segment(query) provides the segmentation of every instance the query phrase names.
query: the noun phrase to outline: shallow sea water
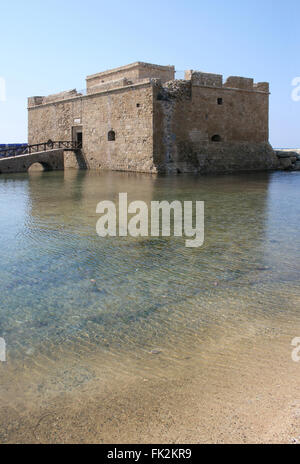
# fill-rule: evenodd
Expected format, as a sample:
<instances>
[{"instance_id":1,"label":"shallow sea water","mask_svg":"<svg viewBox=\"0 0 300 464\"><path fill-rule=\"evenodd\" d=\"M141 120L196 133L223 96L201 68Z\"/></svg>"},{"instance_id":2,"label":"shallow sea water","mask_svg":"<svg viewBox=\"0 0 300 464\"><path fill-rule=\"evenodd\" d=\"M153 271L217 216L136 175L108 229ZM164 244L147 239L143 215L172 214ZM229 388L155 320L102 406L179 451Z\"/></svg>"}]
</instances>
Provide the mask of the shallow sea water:
<instances>
[{"instance_id":1,"label":"shallow sea water","mask_svg":"<svg viewBox=\"0 0 300 464\"><path fill-rule=\"evenodd\" d=\"M300 335L299 313L300 293L300 201L300 173L263 173L200 177L189 175L169 177L127 173L105 173L67 171L0 176L0 220L1 242L0 267L0 335L7 343L7 363L0 363L0 388L2 404L16 407L19 403L28 408L37 401L47 402L53 395L75 392L96 382L98 387L140 380L190 378L197 375L207 375L200 369L212 362L212 353L218 353L214 367L216 379L219 369L237 372L262 361L264 354L255 349L256 337L279 344ZM205 200L205 244L199 249L186 248L182 238L100 238L96 233L96 204L103 200L117 201L119 192L128 192L129 201L178 200ZM249 348L246 357L239 356L239 341ZM290 361L290 343L281 347Z\"/></svg>"}]
</instances>

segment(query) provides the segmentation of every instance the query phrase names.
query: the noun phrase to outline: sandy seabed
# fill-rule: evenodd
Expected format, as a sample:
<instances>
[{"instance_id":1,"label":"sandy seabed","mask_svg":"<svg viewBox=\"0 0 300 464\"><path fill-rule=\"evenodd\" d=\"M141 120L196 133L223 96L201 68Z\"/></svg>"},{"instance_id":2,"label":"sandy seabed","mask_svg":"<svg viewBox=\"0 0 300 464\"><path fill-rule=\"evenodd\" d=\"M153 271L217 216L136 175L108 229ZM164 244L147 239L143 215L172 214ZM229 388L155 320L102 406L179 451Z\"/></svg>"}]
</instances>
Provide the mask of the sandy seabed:
<instances>
[{"instance_id":1,"label":"sandy seabed","mask_svg":"<svg viewBox=\"0 0 300 464\"><path fill-rule=\"evenodd\" d=\"M179 361L184 359L186 368L176 371L168 369L168 354L164 351L155 354L149 353L149 375L128 375L128 369L114 377L112 371L109 376L95 378L59 392L50 389L51 383L40 384L41 379L35 377L25 370L14 383L11 372L1 387L0 434L1 443L89 443L118 444L147 443L151 444L170 443L187 444L196 443L295 443L300 442L300 364L293 362L291 356L291 340L282 322L278 321L261 335L257 323L255 329L247 329L248 336L243 332L229 344L221 339L219 345L213 344L207 348L204 356L197 350L186 358L180 358L180 353L175 354ZM57 364L55 372L66 373L65 366ZM3 374L7 367L3 364L0 368ZM156 368L160 375L154 375Z\"/></svg>"}]
</instances>

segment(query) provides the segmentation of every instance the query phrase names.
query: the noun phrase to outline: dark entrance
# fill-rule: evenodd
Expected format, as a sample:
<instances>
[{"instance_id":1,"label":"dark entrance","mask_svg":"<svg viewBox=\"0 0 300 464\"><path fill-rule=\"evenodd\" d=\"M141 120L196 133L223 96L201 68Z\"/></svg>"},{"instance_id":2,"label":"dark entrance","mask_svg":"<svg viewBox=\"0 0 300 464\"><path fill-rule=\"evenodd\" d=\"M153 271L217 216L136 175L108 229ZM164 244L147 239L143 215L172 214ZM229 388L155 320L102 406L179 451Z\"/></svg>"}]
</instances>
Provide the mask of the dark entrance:
<instances>
[{"instance_id":1,"label":"dark entrance","mask_svg":"<svg viewBox=\"0 0 300 464\"><path fill-rule=\"evenodd\" d=\"M77 143L78 144L78 148L82 148L83 143L83 139L82 126L76 126L72 128L72 141Z\"/></svg>"},{"instance_id":2,"label":"dark entrance","mask_svg":"<svg viewBox=\"0 0 300 464\"><path fill-rule=\"evenodd\" d=\"M77 132L77 141L78 145L81 149L82 146L82 142L83 140L82 136L82 132Z\"/></svg>"}]
</instances>

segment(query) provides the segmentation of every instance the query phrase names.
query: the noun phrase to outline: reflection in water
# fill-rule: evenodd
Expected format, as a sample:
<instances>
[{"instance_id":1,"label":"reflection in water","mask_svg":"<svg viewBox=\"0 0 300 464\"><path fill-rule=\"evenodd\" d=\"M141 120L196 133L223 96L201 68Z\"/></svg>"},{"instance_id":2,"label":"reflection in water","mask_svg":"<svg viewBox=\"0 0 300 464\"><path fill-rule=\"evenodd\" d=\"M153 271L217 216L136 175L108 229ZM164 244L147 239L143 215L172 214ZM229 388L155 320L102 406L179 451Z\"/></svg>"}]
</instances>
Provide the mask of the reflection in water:
<instances>
[{"instance_id":1,"label":"reflection in water","mask_svg":"<svg viewBox=\"0 0 300 464\"><path fill-rule=\"evenodd\" d=\"M276 325L274 321L288 314L291 321L295 314L295 300L299 301L298 282L300 275L299 203L296 196L300 185L300 175L283 173L204 177L185 176L161 177L129 173L104 173L67 171L63 173L54 172L0 177L0 218L2 242L0 293L1 297L0 334L6 339L9 362L5 366L7 391L13 391L12 379L21 378L22 389L26 392L26 383L43 385L45 397L56 391L69 391L93 380L137 377L173 378L187 371L189 376L194 376L214 346L230 347L236 339L266 332L273 320L273 331L280 331L280 324ZM117 202L119 192L128 192L128 201L179 200L205 201L205 245L198 249L185 248L183 238L99 238L96 234L96 203L107 199ZM30 385L28 395L36 396L36 389Z\"/></svg>"}]
</instances>

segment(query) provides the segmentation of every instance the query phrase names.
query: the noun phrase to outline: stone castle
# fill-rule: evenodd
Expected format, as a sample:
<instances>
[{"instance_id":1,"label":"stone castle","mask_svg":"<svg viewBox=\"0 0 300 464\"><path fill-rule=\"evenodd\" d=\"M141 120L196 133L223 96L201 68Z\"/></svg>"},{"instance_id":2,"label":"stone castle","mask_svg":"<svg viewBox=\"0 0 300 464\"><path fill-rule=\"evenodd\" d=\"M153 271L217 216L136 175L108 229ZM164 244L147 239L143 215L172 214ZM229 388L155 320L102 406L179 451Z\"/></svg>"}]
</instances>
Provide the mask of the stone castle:
<instances>
[{"instance_id":1,"label":"stone castle","mask_svg":"<svg viewBox=\"0 0 300 464\"><path fill-rule=\"evenodd\" d=\"M254 83L252 78L230 77L223 83L222 75L199 72L191 70L185 72L185 80L175 80L175 68L171 66L162 66L140 62L132 64L86 77L86 91L80 92L73 90L45 97L39 96L28 98L29 124L28 144L37 144L49 140L56 141L73 140L83 145L80 157L69 154L65 155L65 167L130 171L154 173L159 172L181 173L186 172L205 173L272 169L276 164L276 157L269 143L269 83Z\"/></svg>"}]
</instances>

